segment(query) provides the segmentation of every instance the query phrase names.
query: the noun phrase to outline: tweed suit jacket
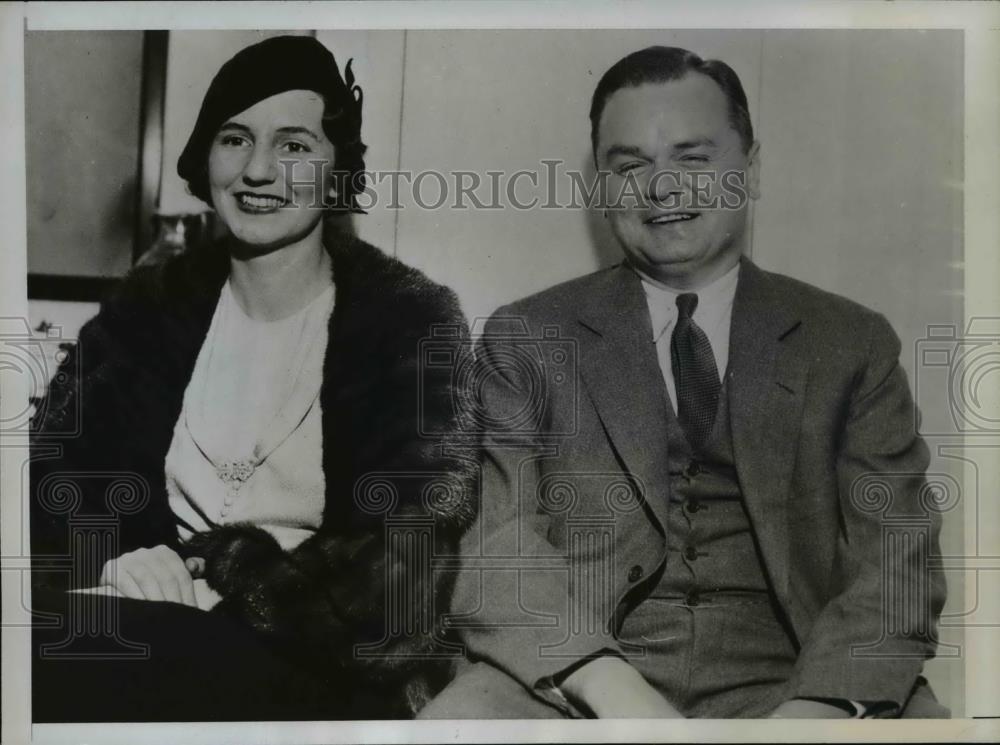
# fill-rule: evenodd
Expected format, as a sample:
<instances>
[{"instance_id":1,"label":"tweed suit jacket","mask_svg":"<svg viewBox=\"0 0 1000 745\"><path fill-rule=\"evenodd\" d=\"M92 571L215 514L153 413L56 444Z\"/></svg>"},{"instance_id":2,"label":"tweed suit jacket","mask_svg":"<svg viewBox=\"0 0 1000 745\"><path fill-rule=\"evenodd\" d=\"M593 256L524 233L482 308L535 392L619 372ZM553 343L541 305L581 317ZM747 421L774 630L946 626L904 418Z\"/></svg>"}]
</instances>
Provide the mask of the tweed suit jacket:
<instances>
[{"instance_id":1,"label":"tweed suit jacket","mask_svg":"<svg viewBox=\"0 0 1000 745\"><path fill-rule=\"evenodd\" d=\"M734 304L726 379L737 473L769 583L799 652L791 688L794 696L905 703L934 647L935 624L946 596L943 580L927 572L918 551L937 553L940 516L920 499L929 452L915 431L915 411L905 373L899 365L900 341L883 316L850 301L781 275L766 272L743 259ZM482 500L478 522L465 536L452 618L473 658L487 660L545 698L553 678L599 653L631 654L615 637L623 616L651 590L666 558L665 529L668 492L666 395L640 280L630 267L619 265L560 285L498 310L487 325L479 350L484 371L479 395L491 430L485 441ZM923 525L926 544L900 542L887 557L884 529L887 515L909 517ZM882 598L892 587L922 601L917 618L901 618ZM888 485L883 503L871 498L871 483ZM516 359L533 353L540 373ZM556 350L576 357L567 364Z\"/></svg>"}]
</instances>

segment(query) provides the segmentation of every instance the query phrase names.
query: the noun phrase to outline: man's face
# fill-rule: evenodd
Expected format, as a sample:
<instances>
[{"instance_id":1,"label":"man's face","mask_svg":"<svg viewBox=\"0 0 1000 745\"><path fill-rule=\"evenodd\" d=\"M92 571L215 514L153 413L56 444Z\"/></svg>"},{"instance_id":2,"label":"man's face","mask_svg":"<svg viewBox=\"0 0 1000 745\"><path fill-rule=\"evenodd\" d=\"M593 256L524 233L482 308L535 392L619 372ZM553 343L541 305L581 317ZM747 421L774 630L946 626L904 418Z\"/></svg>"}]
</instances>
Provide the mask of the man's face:
<instances>
[{"instance_id":1,"label":"man's face","mask_svg":"<svg viewBox=\"0 0 1000 745\"><path fill-rule=\"evenodd\" d=\"M626 255L636 267L655 278L682 287L697 287L720 276L737 263L743 246L748 198L757 198L757 144L744 154L739 135L730 122L728 103L724 93L712 79L696 72L673 81L620 89L608 98L600 120L596 156L599 169L609 171L608 220Z\"/></svg>"}]
</instances>

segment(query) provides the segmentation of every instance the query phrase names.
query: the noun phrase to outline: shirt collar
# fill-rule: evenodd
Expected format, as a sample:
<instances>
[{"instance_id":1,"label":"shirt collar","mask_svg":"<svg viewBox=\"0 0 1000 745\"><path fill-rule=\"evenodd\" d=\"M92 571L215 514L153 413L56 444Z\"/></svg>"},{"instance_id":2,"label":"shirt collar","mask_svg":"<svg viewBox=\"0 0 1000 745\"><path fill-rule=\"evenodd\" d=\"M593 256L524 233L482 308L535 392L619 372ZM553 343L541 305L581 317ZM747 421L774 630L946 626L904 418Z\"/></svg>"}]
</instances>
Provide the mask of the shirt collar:
<instances>
[{"instance_id":1,"label":"shirt collar","mask_svg":"<svg viewBox=\"0 0 1000 745\"><path fill-rule=\"evenodd\" d=\"M709 284L696 290L687 290L681 291L670 288L651 278L640 270L630 265L634 272L640 277L646 298L651 320L652 336L654 343L673 325L677 317L676 298L684 292L696 292L699 302L694 314L695 321L702 327L707 328L714 324L731 311L739 276L739 262L732 269Z\"/></svg>"}]
</instances>

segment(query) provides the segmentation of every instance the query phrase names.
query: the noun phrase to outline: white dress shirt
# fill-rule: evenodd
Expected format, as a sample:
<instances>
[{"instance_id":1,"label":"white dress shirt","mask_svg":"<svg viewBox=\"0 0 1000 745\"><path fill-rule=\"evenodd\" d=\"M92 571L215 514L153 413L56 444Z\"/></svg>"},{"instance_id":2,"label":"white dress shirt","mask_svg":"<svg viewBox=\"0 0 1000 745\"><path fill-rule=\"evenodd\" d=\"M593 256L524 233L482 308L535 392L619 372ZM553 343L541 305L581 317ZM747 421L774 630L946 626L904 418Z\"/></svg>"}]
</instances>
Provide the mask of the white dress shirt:
<instances>
[{"instance_id":1,"label":"white dress shirt","mask_svg":"<svg viewBox=\"0 0 1000 745\"><path fill-rule=\"evenodd\" d=\"M651 320L652 340L656 347L658 361L673 410L677 411L676 388L671 359L671 337L678 318L676 299L680 294L689 293L698 294L698 303L692 318L706 335L711 345L720 381L724 378L729 356L729 341L732 313L739 272L739 263L723 276L696 290L679 291L668 287L633 268L641 279Z\"/></svg>"}]
</instances>

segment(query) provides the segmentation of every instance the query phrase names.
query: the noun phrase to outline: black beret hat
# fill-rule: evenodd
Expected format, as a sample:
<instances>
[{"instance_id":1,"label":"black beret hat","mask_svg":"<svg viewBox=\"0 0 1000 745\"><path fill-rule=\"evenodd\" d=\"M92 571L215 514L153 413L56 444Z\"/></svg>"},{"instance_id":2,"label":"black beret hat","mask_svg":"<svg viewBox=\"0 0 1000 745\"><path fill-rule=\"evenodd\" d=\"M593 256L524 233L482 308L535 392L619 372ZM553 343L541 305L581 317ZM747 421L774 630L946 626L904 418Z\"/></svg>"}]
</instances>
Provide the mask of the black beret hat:
<instances>
[{"instance_id":1,"label":"black beret hat","mask_svg":"<svg viewBox=\"0 0 1000 745\"><path fill-rule=\"evenodd\" d=\"M324 96L328 107L333 107L354 131L360 131L361 90L355 85L350 60L345 69L346 81L342 78L333 54L315 38L306 36L280 36L269 38L242 50L225 63L213 80L205 96L194 128L177 164L177 173L190 183L203 171L211 143L222 124L234 115L273 95L292 90L311 90ZM338 112L338 105L346 109Z\"/></svg>"}]
</instances>

